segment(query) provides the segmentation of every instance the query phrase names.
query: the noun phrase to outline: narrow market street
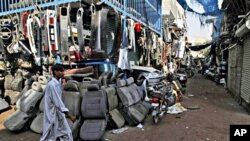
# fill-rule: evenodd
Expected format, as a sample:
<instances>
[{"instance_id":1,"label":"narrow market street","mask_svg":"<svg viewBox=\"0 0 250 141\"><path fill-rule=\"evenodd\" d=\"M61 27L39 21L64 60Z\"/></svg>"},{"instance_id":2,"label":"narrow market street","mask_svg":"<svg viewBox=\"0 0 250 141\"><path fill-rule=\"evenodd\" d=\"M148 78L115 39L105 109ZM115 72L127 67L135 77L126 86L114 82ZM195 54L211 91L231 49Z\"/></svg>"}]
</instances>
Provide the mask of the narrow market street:
<instances>
[{"instance_id":1,"label":"narrow market street","mask_svg":"<svg viewBox=\"0 0 250 141\"><path fill-rule=\"evenodd\" d=\"M250 124L250 117L246 110L237 104L234 100L231 95L227 93L223 86L216 85L213 81L207 79L203 76L199 74L195 74L193 77L188 80L188 89L182 100L181 104L186 108L192 108L187 111L180 114L172 115L168 114L164 115L162 119L157 124L153 124L151 115L148 116L146 120L143 124L143 128L133 127L129 127L124 131L118 134L114 134L109 131L105 133L104 140L107 141L137 141L141 140L146 141L197 141L229 141L229 125L234 124ZM40 135L33 133L29 131L18 133L12 133L4 128L3 123L4 119L14 110L10 110L0 114L0 141L32 141L39 140Z\"/></svg>"}]
</instances>

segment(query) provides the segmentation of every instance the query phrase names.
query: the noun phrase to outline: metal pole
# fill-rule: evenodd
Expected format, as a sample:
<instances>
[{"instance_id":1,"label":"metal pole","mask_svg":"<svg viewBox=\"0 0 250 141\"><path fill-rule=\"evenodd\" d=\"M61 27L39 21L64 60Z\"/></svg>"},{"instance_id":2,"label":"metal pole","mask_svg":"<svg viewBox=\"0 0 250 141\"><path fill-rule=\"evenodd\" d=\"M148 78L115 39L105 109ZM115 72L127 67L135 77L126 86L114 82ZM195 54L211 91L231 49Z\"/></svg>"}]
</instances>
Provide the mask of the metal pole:
<instances>
[{"instance_id":1,"label":"metal pole","mask_svg":"<svg viewBox=\"0 0 250 141\"><path fill-rule=\"evenodd\" d=\"M126 48L127 44L126 31L127 33L126 29L127 23L126 25L127 11L127 0L124 0L124 8L123 13L124 17L123 24L123 44L122 48ZM124 79L127 79L128 77L128 73L125 69L124 71Z\"/></svg>"}]
</instances>

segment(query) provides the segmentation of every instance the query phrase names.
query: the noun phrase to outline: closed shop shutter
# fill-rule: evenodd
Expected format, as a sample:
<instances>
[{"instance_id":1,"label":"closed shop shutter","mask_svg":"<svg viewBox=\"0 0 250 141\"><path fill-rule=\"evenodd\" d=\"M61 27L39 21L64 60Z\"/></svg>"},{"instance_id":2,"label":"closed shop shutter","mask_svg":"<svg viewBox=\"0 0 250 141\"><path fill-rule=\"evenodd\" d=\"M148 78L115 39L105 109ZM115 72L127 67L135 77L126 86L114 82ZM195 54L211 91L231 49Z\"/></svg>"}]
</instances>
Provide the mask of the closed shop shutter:
<instances>
[{"instance_id":1,"label":"closed shop shutter","mask_svg":"<svg viewBox=\"0 0 250 141\"><path fill-rule=\"evenodd\" d=\"M236 98L240 97L241 81L242 62L242 46L238 45L235 44L229 48L229 52L228 67L228 89Z\"/></svg>"},{"instance_id":2,"label":"closed shop shutter","mask_svg":"<svg viewBox=\"0 0 250 141\"><path fill-rule=\"evenodd\" d=\"M241 91L241 82L242 74L243 58L243 48L244 47L241 46L237 47L236 58L237 58L236 67L237 65L236 70L236 97L237 95L240 99Z\"/></svg>"},{"instance_id":3,"label":"closed shop shutter","mask_svg":"<svg viewBox=\"0 0 250 141\"><path fill-rule=\"evenodd\" d=\"M250 34L248 34L244 39L243 56L243 61L242 72L241 89L241 97L248 103L250 103Z\"/></svg>"},{"instance_id":4,"label":"closed shop shutter","mask_svg":"<svg viewBox=\"0 0 250 141\"><path fill-rule=\"evenodd\" d=\"M235 74L234 71L235 73L236 63L236 48L234 44L233 48L232 46L230 50L229 48L229 52L228 65L228 81L227 86L228 84L228 89L234 96L235 94L235 81L234 83L235 78Z\"/></svg>"}]
</instances>

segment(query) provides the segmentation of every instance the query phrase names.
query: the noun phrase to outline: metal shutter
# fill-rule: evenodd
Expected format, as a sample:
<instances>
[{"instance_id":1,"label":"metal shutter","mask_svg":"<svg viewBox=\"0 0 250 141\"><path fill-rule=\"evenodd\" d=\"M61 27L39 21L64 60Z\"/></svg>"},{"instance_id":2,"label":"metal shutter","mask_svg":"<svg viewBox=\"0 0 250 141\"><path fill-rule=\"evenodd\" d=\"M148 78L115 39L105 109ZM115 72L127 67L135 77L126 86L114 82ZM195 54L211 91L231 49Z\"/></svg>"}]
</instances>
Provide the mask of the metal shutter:
<instances>
[{"instance_id":1,"label":"metal shutter","mask_svg":"<svg viewBox=\"0 0 250 141\"><path fill-rule=\"evenodd\" d=\"M250 34L248 34L245 39L244 41L243 54L243 63L242 70L241 91L241 97L248 103L250 103Z\"/></svg>"},{"instance_id":2,"label":"metal shutter","mask_svg":"<svg viewBox=\"0 0 250 141\"><path fill-rule=\"evenodd\" d=\"M239 96L240 98L241 81L242 62L242 46L236 45L236 44L232 46L229 49L228 67L228 89L232 94L238 98Z\"/></svg>"}]
</instances>

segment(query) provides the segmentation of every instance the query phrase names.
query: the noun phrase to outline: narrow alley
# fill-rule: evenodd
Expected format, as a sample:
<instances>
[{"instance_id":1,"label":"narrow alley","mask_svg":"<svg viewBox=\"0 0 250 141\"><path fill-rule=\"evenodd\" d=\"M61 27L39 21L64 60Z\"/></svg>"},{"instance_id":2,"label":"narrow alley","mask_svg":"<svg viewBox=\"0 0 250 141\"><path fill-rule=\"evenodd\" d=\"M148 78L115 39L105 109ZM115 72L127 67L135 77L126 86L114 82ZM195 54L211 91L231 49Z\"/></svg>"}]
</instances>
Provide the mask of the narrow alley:
<instances>
[{"instance_id":1,"label":"narrow alley","mask_svg":"<svg viewBox=\"0 0 250 141\"><path fill-rule=\"evenodd\" d=\"M233 124L250 124L250 117L246 110L237 104L234 100L231 95L227 93L223 86L217 85L200 74L196 74L188 80L188 89L182 100L181 104L186 108L188 108L188 110L182 113L173 115L165 114L161 120L157 124L153 124L151 115L148 115L147 119L143 122L143 128L125 126L129 128L128 129L118 134L113 134L112 131L107 131L104 137L105 141L127 141L129 138L129 141L136 141L140 140L147 141L167 141L165 140L174 141L229 141L229 126ZM0 114L0 141L30 141L39 140L40 135L27 131L19 133L12 133L5 129L2 124L4 119L10 114L12 110L7 112Z\"/></svg>"},{"instance_id":2,"label":"narrow alley","mask_svg":"<svg viewBox=\"0 0 250 141\"><path fill-rule=\"evenodd\" d=\"M87 0L0 0L0 141L125 141L250 141L250 11L250 0Z\"/></svg>"},{"instance_id":3,"label":"narrow alley","mask_svg":"<svg viewBox=\"0 0 250 141\"><path fill-rule=\"evenodd\" d=\"M187 108L194 108L193 110L189 110L183 113L175 115L171 115L167 114L162 119L159 124L156 125L152 123L152 118L148 117L145 123L144 131L135 127L124 132L119 135L112 135L107 139L114 141L124 141L128 140L128 135L130 141L136 141L140 140L151 141L167 141L165 140L174 141L229 141L229 129L230 125L235 124L250 124L250 117L246 110L237 104L234 100L231 95L227 93L223 86L219 86L210 80L207 79L199 74L197 74L188 81L188 90L183 99L182 105ZM188 97L188 95L193 95L192 97Z\"/></svg>"}]
</instances>

